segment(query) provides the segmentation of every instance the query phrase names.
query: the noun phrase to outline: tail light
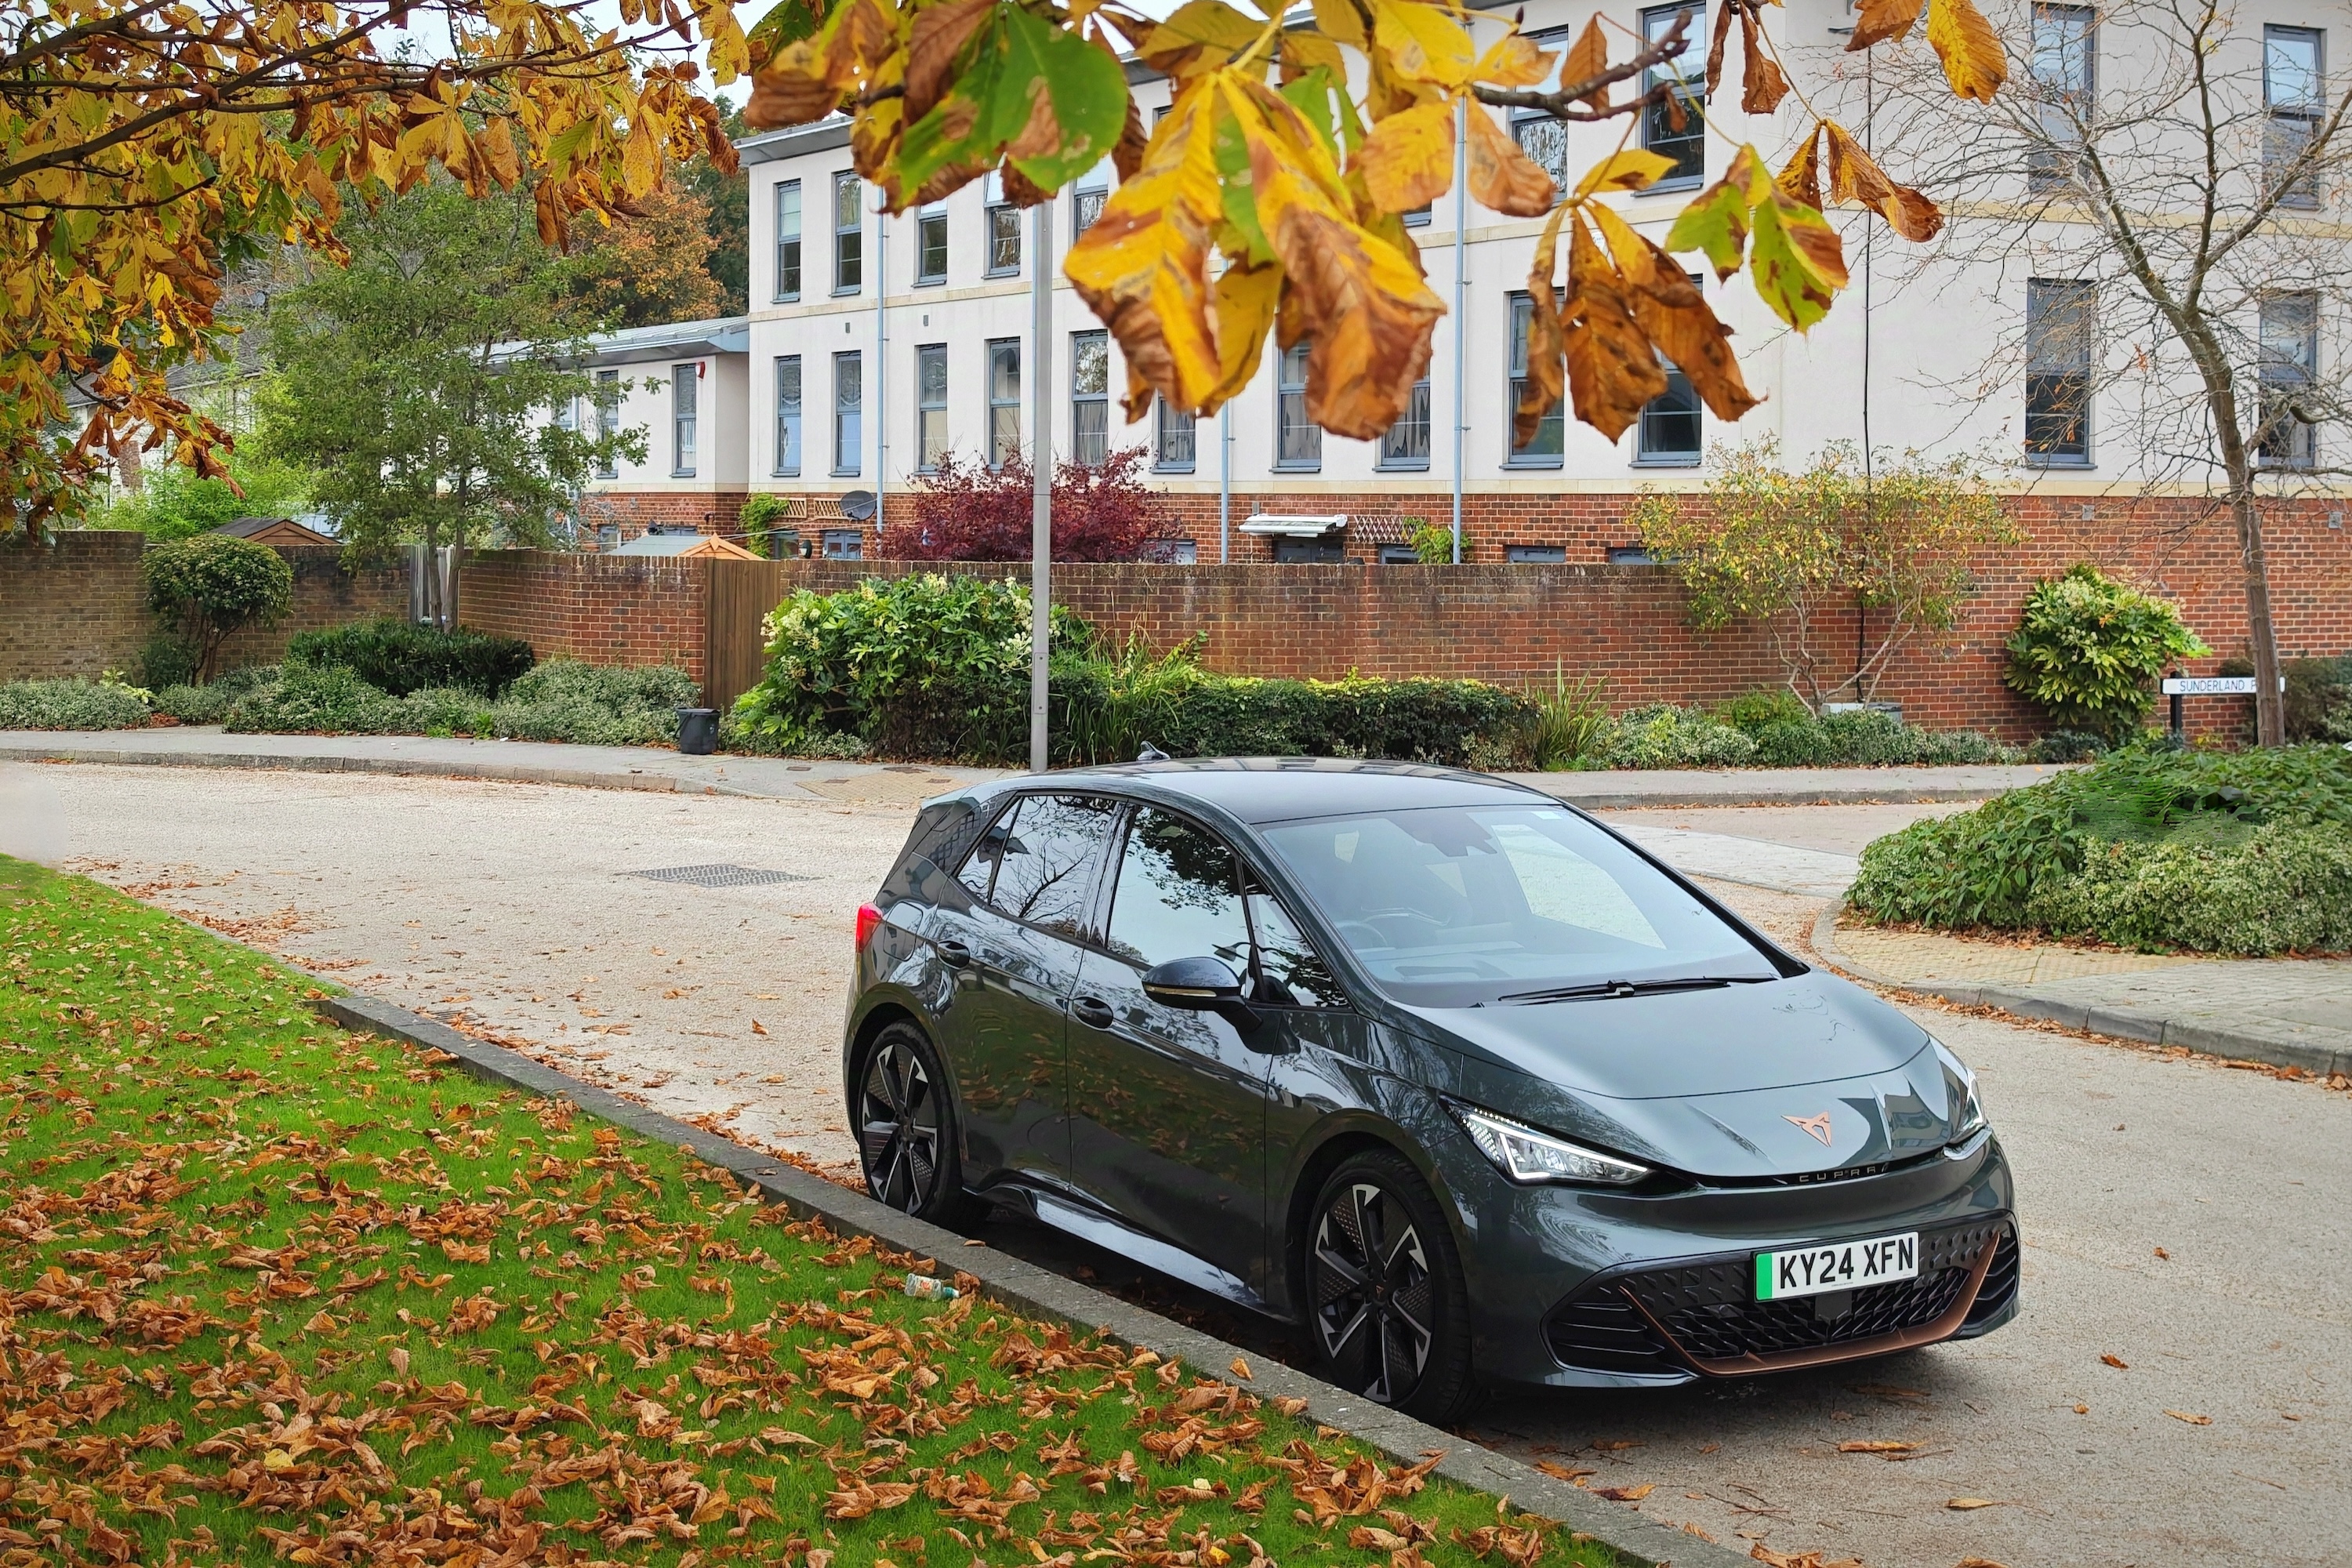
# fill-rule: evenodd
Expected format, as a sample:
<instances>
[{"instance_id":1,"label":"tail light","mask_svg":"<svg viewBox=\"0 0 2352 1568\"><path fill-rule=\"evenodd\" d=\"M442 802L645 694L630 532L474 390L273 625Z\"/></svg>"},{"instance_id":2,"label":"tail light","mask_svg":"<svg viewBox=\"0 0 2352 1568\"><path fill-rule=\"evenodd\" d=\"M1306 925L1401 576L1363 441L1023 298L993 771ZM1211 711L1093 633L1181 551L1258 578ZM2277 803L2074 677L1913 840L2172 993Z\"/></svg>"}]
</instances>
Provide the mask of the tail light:
<instances>
[{"instance_id":1,"label":"tail light","mask_svg":"<svg viewBox=\"0 0 2352 1568\"><path fill-rule=\"evenodd\" d=\"M855 951L860 954L864 952L873 933L883 922L883 913L873 904L863 904L856 911L855 931Z\"/></svg>"}]
</instances>

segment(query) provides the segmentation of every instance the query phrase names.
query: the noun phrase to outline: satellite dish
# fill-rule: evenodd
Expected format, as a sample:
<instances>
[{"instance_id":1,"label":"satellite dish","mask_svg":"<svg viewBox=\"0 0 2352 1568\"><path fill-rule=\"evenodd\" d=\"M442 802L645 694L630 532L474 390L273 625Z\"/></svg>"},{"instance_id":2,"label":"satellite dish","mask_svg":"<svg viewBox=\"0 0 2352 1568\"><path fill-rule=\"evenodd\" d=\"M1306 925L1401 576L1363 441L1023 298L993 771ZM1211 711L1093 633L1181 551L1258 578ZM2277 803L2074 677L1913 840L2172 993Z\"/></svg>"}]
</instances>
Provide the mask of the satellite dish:
<instances>
[{"instance_id":1,"label":"satellite dish","mask_svg":"<svg viewBox=\"0 0 2352 1568\"><path fill-rule=\"evenodd\" d=\"M839 506L843 515L853 521L863 522L874 519L877 510L877 497L871 490L858 489L847 492L840 498Z\"/></svg>"}]
</instances>

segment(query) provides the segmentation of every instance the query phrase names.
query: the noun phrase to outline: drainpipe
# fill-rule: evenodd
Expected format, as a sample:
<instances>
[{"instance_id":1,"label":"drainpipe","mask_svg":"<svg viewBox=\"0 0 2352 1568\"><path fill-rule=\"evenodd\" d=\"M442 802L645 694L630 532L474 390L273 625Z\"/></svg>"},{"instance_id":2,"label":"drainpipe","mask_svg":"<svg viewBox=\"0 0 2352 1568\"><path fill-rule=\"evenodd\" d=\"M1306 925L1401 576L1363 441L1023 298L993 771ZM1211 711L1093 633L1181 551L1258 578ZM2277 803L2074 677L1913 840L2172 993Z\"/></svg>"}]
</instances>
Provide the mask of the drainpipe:
<instances>
[{"instance_id":1,"label":"drainpipe","mask_svg":"<svg viewBox=\"0 0 2352 1568\"><path fill-rule=\"evenodd\" d=\"M876 500L875 521L877 535L886 529L885 500L887 489L887 215L877 188L875 227L876 331L876 363L873 379L877 462L874 489Z\"/></svg>"},{"instance_id":2,"label":"drainpipe","mask_svg":"<svg viewBox=\"0 0 2352 1568\"><path fill-rule=\"evenodd\" d=\"M1454 246L1454 426L1452 450L1452 560L1459 564L1463 558L1464 476L1463 468L1464 437L1466 426L1465 397L1465 276L1467 96L1457 100L1454 181L1455 237Z\"/></svg>"},{"instance_id":3,"label":"drainpipe","mask_svg":"<svg viewBox=\"0 0 2352 1568\"><path fill-rule=\"evenodd\" d=\"M1033 513L1032 655L1030 703L1030 769L1037 774L1048 771L1052 447L1051 438L1052 323L1050 265L1053 201L1047 200L1033 208Z\"/></svg>"},{"instance_id":4,"label":"drainpipe","mask_svg":"<svg viewBox=\"0 0 2352 1568\"><path fill-rule=\"evenodd\" d=\"M1231 502L1231 447L1232 441L1230 403L1220 409L1220 563L1228 563L1230 559Z\"/></svg>"}]
</instances>

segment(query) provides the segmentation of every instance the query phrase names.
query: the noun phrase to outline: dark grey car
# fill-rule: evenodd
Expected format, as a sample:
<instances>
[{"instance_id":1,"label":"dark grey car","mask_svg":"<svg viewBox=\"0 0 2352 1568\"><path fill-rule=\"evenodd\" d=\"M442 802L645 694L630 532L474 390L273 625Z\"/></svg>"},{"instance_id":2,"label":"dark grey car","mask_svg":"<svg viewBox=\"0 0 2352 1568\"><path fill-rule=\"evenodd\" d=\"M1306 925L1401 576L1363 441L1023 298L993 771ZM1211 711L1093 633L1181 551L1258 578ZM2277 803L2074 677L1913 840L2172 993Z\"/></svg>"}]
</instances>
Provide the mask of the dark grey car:
<instances>
[{"instance_id":1,"label":"dark grey car","mask_svg":"<svg viewBox=\"0 0 2352 1568\"><path fill-rule=\"evenodd\" d=\"M1876 1354L1992 1330L2017 1313L2019 1256L2009 1171L1965 1066L1912 1021L1848 982L1801 963L1644 852L1552 797L1486 776L1407 764L1266 759L1139 764L1016 779L929 802L883 889L860 915L844 1081L870 1189L886 1203L952 1226L993 1199L1305 1331L1330 1379L1433 1420L1454 1415L1482 1381L1566 1386L1664 1385Z\"/></svg>"}]
</instances>

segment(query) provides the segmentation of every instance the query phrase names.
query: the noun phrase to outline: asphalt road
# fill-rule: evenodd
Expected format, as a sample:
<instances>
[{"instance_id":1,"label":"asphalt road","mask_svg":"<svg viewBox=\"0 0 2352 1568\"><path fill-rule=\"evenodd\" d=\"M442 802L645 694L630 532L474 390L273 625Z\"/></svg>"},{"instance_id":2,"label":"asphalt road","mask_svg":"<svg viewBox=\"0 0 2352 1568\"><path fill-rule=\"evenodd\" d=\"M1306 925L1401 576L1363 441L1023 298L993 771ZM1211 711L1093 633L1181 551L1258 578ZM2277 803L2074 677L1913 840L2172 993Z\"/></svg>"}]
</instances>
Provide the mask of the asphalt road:
<instances>
[{"instance_id":1,"label":"asphalt road","mask_svg":"<svg viewBox=\"0 0 2352 1568\"><path fill-rule=\"evenodd\" d=\"M2352 1560L2352 1095L1955 1013L1917 1014L1976 1066L2020 1180L2026 1315L1995 1336L1863 1365L1644 1394L1498 1398L1472 1418L1475 1436L1533 1458L1594 1472L1592 1485L1654 1488L1638 1507L1732 1544L1893 1564L2316 1565ZM0 850L38 849L360 988L482 1029L668 1110L830 1163L845 1161L834 1061L851 918L904 836L908 808L608 794L546 787L293 774L0 767ZM1845 853L1916 809L1876 806L1636 814L1641 824ZM1817 902L1725 884L1722 892L1786 941L1801 943ZM999 1223L991 1239L1121 1285L1119 1261ZM804 879L713 889L631 874L719 862ZM1212 1310L1169 1286L1128 1286L1182 1313ZM1892 1458L1839 1445L1889 1440L1915 1445ZM1264 1325L1223 1323L1226 1332L1272 1345Z\"/></svg>"}]
</instances>

